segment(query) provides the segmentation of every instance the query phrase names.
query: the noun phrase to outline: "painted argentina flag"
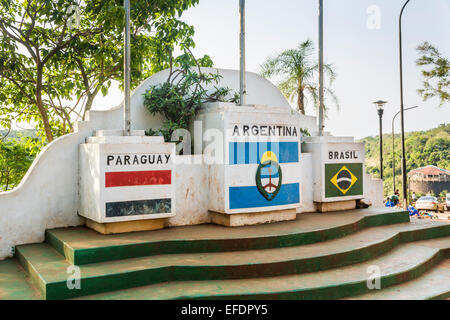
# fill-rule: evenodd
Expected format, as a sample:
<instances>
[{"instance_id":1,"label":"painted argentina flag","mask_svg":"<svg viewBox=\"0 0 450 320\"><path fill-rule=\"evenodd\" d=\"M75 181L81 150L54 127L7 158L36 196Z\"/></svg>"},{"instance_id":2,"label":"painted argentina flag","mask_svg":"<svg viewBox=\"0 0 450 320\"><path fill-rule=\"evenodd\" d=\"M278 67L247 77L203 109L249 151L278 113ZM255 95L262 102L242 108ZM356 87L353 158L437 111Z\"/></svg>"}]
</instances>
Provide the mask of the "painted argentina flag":
<instances>
[{"instance_id":1,"label":"painted argentina flag","mask_svg":"<svg viewBox=\"0 0 450 320\"><path fill-rule=\"evenodd\" d=\"M293 127L285 126L273 126L280 136L271 139L258 137L258 139L247 139L248 141L241 141L244 139L230 139L228 143L228 159L231 175L227 176L229 188L229 210L236 210L249 209L270 210L285 209L294 207L300 203L299 162L299 139ZM262 126L266 131L268 133L271 126ZM240 132L238 128L233 132ZM258 133L262 132L259 126ZM243 132L245 132L245 126L243 126Z\"/></svg>"}]
</instances>

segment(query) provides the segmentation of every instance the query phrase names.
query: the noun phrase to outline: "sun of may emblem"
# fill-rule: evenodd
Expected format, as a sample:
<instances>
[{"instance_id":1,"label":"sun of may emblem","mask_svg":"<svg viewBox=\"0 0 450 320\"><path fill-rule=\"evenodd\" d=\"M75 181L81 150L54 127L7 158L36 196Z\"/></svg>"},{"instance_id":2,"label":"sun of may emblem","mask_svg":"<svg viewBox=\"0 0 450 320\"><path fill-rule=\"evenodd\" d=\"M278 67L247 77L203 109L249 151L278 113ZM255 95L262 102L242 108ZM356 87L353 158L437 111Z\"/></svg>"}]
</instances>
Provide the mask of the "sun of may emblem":
<instances>
[{"instance_id":1,"label":"sun of may emblem","mask_svg":"<svg viewBox=\"0 0 450 320\"><path fill-rule=\"evenodd\" d=\"M256 184L260 193L269 201L271 201L276 197L280 190L282 185L282 172L281 167L278 161L276 154L268 150L262 157L256 173Z\"/></svg>"},{"instance_id":2,"label":"sun of may emblem","mask_svg":"<svg viewBox=\"0 0 450 320\"><path fill-rule=\"evenodd\" d=\"M345 195L351 188L356 182L358 180L352 172L345 166L343 166L330 181Z\"/></svg>"}]
</instances>

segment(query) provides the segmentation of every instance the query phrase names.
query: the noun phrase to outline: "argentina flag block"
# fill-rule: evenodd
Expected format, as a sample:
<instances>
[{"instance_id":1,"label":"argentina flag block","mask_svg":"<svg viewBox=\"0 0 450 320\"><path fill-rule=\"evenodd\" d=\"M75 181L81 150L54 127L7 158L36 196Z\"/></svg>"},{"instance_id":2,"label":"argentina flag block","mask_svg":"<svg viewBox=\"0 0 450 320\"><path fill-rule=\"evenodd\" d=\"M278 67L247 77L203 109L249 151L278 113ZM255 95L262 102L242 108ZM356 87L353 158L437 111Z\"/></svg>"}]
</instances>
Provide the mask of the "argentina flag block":
<instances>
[{"instance_id":1,"label":"argentina flag block","mask_svg":"<svg viewBox=\"0 0 450 320\"><path fill-rule=\"evenodd\" d=\"M296 126L280 125L265 125L255 126L234 125L232 135L228 140L227 151L228 162L225 179L228 190L228 209L233 213L282 210L295 208L300 205L300 146L298 132Z\"/></svg>"}]
</instances>

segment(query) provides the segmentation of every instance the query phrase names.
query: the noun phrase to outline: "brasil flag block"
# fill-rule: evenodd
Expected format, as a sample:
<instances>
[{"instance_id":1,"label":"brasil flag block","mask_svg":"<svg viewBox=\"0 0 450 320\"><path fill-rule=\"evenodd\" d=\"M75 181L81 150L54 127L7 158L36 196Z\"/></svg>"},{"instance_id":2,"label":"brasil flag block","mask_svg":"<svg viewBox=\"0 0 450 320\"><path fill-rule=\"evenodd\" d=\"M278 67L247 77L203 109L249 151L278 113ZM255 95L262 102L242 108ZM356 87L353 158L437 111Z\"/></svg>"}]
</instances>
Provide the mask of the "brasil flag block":
<instances>
[{"instance_id":1,"label":"brasil flag block","mask_svg":"<svg viewBox=\"0 0 450 320\"><path fill-rule=\"evenodd\" d=\"M300 203L299 166L299 142L229 142L229 163L231 172L229 184L229 210L244 209L291 205Z\"/></svg>"}]
</instances>

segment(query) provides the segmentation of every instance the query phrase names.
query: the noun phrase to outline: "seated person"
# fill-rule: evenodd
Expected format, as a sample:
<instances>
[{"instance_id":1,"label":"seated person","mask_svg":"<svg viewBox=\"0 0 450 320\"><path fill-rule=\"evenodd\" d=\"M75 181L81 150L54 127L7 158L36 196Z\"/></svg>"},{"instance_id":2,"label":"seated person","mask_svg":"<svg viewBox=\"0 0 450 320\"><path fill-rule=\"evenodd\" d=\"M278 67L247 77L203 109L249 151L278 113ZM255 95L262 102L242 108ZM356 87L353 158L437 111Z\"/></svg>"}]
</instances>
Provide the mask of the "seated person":
<instances>
[{"instance_id":1,"label":"seated person","mask_svg":"<svg viewBox=\"0 0 450 320\"><path fill-rule=\"evenodd\" d=\"M415 216L415 215L419 216L419 214L418 210L411 205L409 205L407 209L408 209L410 217L411 216Z\"/></svg>"},{"instance_id":2,"label":"seated person","mask_svg":"<svg viewBox=\"0 0 450 320\"><path fill-rule=\"evenodd\" d=\"M388 197L385 204L386 207L393 207L395 206L394 202L392 202L390 197Z\"/></svg>"},{"instance_id":3,"label":"seated person","mask_svg":"<svg viewBox=\"0 0 450 320\"><path fill-rule=\"evenodd\" d=\"M398 195L395 194L391 196L391 200L394 204L394 206L397 206L399 203L399 199Z\"/></svg>"}]
</instances>

